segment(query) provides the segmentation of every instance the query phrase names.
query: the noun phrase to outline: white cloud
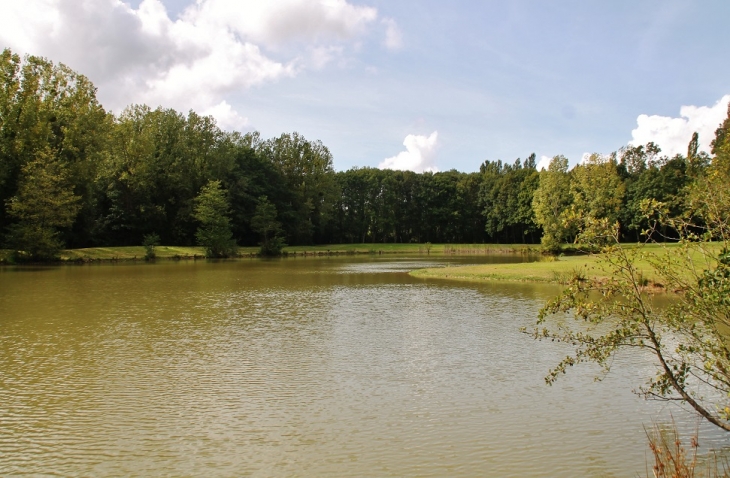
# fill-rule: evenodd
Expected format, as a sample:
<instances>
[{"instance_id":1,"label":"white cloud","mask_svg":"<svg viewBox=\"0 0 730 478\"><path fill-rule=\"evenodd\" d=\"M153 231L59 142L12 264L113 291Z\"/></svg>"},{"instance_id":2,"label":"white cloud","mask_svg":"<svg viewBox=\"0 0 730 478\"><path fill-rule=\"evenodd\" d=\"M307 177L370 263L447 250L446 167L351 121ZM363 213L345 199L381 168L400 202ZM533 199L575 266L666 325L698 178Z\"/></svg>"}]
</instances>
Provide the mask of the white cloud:
<instances>
[{"instance_id":1,"label":"white cloud","mask_svg":"<svg viewBox=\"0 0 730 478\"><path fill-rule=\"evenodd\" d=\"M311 49L310 54L310 62L313 68L318 69L324 68L329 63L336 58L340 57L343 52L343 48L340 46L319 46Z\"/></svg>"},{"instance_id":2,"label":"white cloud","mask_svg":"<svg viewBox=\"0 0 730 478\"><path fill-rule=\"evenodd\" d=\"M597 161L608 161L610 158L610 156L605 154L584 152L581 156L577 163L569 161L568 169L571 169L577 165L587 164L593 156ZM536 165L536 169L539 171L544 170L548 170L551 162L553 158L552 156L541 155Z\"/></svg>"},{"instance_id":3,"label":"white cloud","mask_svg":"<svg viewBox=\"0 0 730 478\"><path fill-rule=\"evenodd\" d=\"M205 116L212 116L216 119L219 126L225 130L243 131L249 127L249 120L238 113L225 101L222 102L199 113Z\"/></svg>"},{"instance_id":4,"label":"white cloud","mask_svg":"<svg viewBox=\"0 0 730 478\"><path fill-rule=\"evenodd\" d=\"M547 170L552 159L552 157L541 155L539 160L537 163L536 167L538 171L543 170Z\"/></svg>"},{"instance_id":5,"label":"white cloud","mask_svg":"<svg viewBox=\"0 0 730 478\"><path fill-rule=\"evenodd\" d=\"M434 163L438 139L438 132L434 131L428 137L423 135L407 135L403 143L407 150L401 152L396 156L387 158L378 165L379 169L406 170L414 171L419 173L424 171L439 172Z\"/></svg>"},{"instance_id":6,"label":"white cloud","mask_svg":"<svg viewBox=\"0 0 730 478\"><path fill-rule=\"evenodd\" d=\"M200 18L223 27L231 28L237 33L252 41L273 47L292 41L313 42L350 39L363 32L368 24L377 18L377 9L370 7L353 6L344 0L282 0L272 1L250 0L200 0L198 3L188 8L183 15L183 20L194 21Z\"/></svg>"},{"instance_id":7,"label":"white cloud","mask_svg":"<svg viewBox=\"0 0 730 478\"><path fill-rule=\"evenodd\" d=\"M578 165L595 164L602 164L611 161L611 154L596 153L592 153L584 152L581 156L581 158L578 163Z\"/></svg>"},{"instance_id":8,"label":"white cloud","mask_svg":"<svg viewBox=\"0 0 730 478\"><path fill-rule=\"evenodd\" d=\"M652 142L656 143L662 149L662 153L670 157L679 154L686 155L688 145L694 132L699 132L699 149L710 153L710 142L714 139L715 131L726 117L728 104L730 100L730 95L724 95L714 106L681 106L680 111L680 117L671 117L654 115L650 116L643 114L637 118L637 128L632 131L632 139L628 144L636 146Z\"/></svg>"},{"instance_id":9,"label":"white cloud","mask_svg":"<svg viewBox=\"0 0 730 478\"><path fill-rule=\"evenodd\" d=\"M390 50L397 50L403 47L403 43L402 34L396 22L393 19L387 18L381 21L386 25L386 35L384 41L384 45Z\"/></svg>"},{"instance_id":10,"label":"white cloud","mask_svg":"<svg viewBox=\"0 0 730 478\"><path fill-rule=\"evenodd\" d=\"M161 0L142 0L137 9L120 0L25 0L21 2L0 2L0 45L8 46L16 52L46 56L54 62L62 62L89 77L99 89L99 98L105 106L117 112L130 103L143 103L186 111L190 109L214 115L223 127L243 127L249 122L228 103L231 93L296 75L304 68L321 68L347 53L345 46L368 28L377 18L377 9L353 5L344 0L278 0L274 2L251 0L194 0L177 19L171 18Z\"/></svg>"}]
</instances>

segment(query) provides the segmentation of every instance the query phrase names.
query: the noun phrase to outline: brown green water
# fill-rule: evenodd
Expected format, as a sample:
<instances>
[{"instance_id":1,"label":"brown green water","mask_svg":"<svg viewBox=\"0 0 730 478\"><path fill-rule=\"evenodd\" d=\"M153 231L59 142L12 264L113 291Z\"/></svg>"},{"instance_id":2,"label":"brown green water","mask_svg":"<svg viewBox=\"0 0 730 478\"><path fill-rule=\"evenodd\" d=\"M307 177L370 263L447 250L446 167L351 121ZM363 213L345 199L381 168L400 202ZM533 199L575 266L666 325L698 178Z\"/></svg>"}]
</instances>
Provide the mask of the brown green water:
<instances>
[{"instance_id":1,"label":"brown green water","mask_svg":"<svg viewBox=\"0 0 730 478\"><path fill-rule=\"evenodd\" d=\"M0 475L25 474L88 476L632 476L645 471L647 446L643 427L669 415L660 403L646 402L631 393L652 368L645 355L621 356L613 372L603 382L593 382L594 368L578 367L552 387L545 386L543 376L567 351L556 344L536 342L517 330L532 324L541 305L559 290L552 286L512 284L478 285L416 280L406 274L409 269L447 263L476 263L489 258L440 258L352 257L269 261L199 262L0 269ZM680 409L670 408L676 419L683 420Z\"/></svg>"}]
</instances>

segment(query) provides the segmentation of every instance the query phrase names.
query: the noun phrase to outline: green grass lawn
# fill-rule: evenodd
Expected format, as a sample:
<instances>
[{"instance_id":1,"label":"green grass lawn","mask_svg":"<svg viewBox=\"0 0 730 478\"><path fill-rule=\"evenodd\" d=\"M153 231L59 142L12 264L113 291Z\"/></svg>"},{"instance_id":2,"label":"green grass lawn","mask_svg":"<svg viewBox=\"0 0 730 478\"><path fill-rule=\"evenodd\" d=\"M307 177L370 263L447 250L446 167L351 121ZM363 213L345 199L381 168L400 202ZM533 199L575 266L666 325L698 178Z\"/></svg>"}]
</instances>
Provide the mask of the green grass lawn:
<instances>
[{"instance_id":1,"label":"green grass lawn","mask_svg":"<svg viewBox=\"0 0 730 478\"><path fill-rule=\"evenodd\" d=\"M64 250L61 254L61 259L66 261L87 260L132 260L134 259L143 260L145 255L145 248L142 246L127 246L125 247L99 247L93 248L71 249ZM200 247L168 246L156 246L155 251L156 257L161 259L176 258L204 258L205 254L204 249Z\"/></svg>"},{"instance_id":2,"label":"green grass lawn","mask_svg":"<svg viewBox=\"0 0 730 478\"><path fill-rule=\"evenodd\" d=\"M487 264L466 266L419 269L410 273L413 277L444 279L478 282L489 281L516 281L539 282L563 282L568 279L577 271L591 271L591 276L598 277L603 275L602 271L598 269L597 256L568 256L556 261L543 261L519 263L499 264Z\"/></svg>"},{"instance_id":3,"label":"green grass lawn","mask_svg":"<svg viewBox=\"0 0 730 478\"><path fill-rule=\"evenodd\" d=\"M499 281L564 283L578 273L588 279L599 280L608 278L610 273L600 254L563 256L550 260L542 260L535 262L500 264L489 264L466 266L422 269L410 272L413 277L454 280L474 282ZM638 250L644 253L635 258L634 264L650 284L661 285L662 281L651 264L651 260L665 260L682 251L678 244L647 244L638 249L636 245L628 244L622 247ZM693 252L692 257L699 271L708 267L699 253ZM710 247L719 249L720 245Z\"/></svg>"}]
</instances>

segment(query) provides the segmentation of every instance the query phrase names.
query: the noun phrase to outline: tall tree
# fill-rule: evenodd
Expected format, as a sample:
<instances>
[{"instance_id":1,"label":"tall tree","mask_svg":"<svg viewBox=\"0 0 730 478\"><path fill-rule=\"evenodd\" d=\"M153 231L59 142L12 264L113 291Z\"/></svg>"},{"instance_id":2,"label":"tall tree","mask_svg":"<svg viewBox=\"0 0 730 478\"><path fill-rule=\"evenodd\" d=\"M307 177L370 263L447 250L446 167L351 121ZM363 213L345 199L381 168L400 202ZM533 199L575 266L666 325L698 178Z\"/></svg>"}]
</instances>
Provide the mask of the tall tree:
<instances>
[{"instance_id":1,"label":"tall tree","mask_svg":"<svg viewBox=\"0 0 730 478\"><path fill-rule=\"evenodd\" d=\"M200 224L196 233L197 243L205 248L207 257L228 257L236 253L236 244L232 236L229 217L230 207L226 195L226 191L222 189L220 181L210 180L201 190L199 194L195 199L195 206L193 216Z\"/></svg>"},{"instance_id":2,"label":"tall tree","mask_svg":"<svg viewBox=\"0 0 730 478\"><path fill-rule=\"evenodd\" d=\"M525 162L521 171L521 175L518 180L520 184L518 194L516 200L516 209L513 214L512 224L518 225L522 233L523 242L529 238L530 243L535 242L535 235L538 231L538 227L533 207L532 206L535 192L539 186L540 177L536 167L536 156L533 152Z\"/></svg>"},{"instance_id":3,"label":"tall tree","mask_svg":"<svg viewBox=\"0 0 730 478\"><path fill-rule=\"evenodd\" d=\"M51 260L56 258L64 245L60 238L60 229L71 227L80 207L79 202L80 198L74 194L68 176L67 168L61 162L54 158L50 150L39 152L36 159L24 165L22 169L17 194L7 201L8 214L16 220L9 228L8 243L20 260Z\"/></svg>"},{"instance_id":4,"label":"tall tree","mask_svg":"<svg viewBox=\"0 0 730 478\"><path fill-rule=\"evenodd\" d=\"M322 234L331 218L338 195L334 178L333 160L329 149L320 141L309 141L296 132L291 134L283 134L279 137L262 142L257 146L257 150L274 164L286 179L288 188L295 193L295 198L290 207L289 217L284 219L290 243L310 243L322 239Z\"/></svg>"},{"instance_id":5,"label":"tall tree","mask_svg":"<svg viewBox=\"0 0 730 478\"><path fill-rule=\"evenodd\" d=\"M562 243L567 239L568 231L565 220L572 200L570 192L570 178L568 172L568 159L561 155L557 155L550 161L548 169L540 173L539 186L535 192L532 204L536 221L543 228L543 235L541 241L544 248L551 251L556 251L560 249Z\"/></svg>"},{"instance_id":6,"label":"tall tree","mask_svg":"<svg viewBox=\"0 0 730 478\"><path fill-rule=\"evenodd\" d=\"M223 134L216 149L216 155L229 159L218 159L221 170L210 175L215 179L220 179L227 190L232 210L232 229L237 242L242 245L254 245L259 243L260 235L251 228L251 221L259 202L258 198L265 195L276 208L278 214L287 217L288 205L295 203L294 194L288 189L285 179L277 167L255 149L261 140L258 132L243 134L233 132Z\"/></svg>"},{"instance_id":7,"label":"tall tree","mask_svg":"<svg viewBox=\"0 0 730 478\"><path fill-rule=\"evenodd\" d=\"M97 168L104 158L111 119L96 100L96 89L88 79L63 65L55 65L46 59L30 56L21 61L19 57L6 49L0 55L0 225L9 223L6 207L8 197L15 195L23 166L37 158L39 154L52 156L66 167L67 178L81 199L82 210L73 229L68 231L67 238L76 246L88 244L90 238L87 233L91 229L95 214L94 193L94 181L97 175Z\"/></svg>"},{"instance_id":8,"label":"tall tree","mask_svg":"<svg viewBox=\"0 0 730 478\"><path fill-rule=\"evenodd\" d=\"M711 143L711 151L714 156L712 162L715 168L721 168L730 172L730 103L728 106L728 116L716 130L715 137Z\"/></svg>"},{"instance_id":9,"label":"tall tree","mask_svg":"<svg viewBox=\"0 0 730 478\"><path fill-rule=\"evenodd\" d=\"M480 243L485 241L485 224L479 195L480 191L481 175L477 172L471 173L459 173L456 188L456 197L453 204L456 210L457 233L458 232L457 242L468 243ZM529 207L531 215L531 203Z\"/></svg>"},{"instance_id":10,"label":"tall tree","mask_svg":"<svg viewBox=\"0 0 730 478\"><path fill-rule=\"evenodd\" d=\"M626 191L619 218L622 228L623 236L639 241L642 231L647 230L649 225L641 207L641 202L653 196L653 189L650 178L656 169L658 155L661 151L659 147L651 142L645 145L623 147L618 151L619 163L618 171L624 180Z\"/></svg>"},{"instance_id":11,"label":"tall tree","mask_svg":"<svg viewBox=\"0 0 730 478\"><path fill-rule=\"evenodd\" d=\"M363 243L367 241L369 230L369 192L371 188L371 176L368 168L353 168L349 170L337 173L336 178L340 195L337 205L336 219L338 226L338 242L353 243L358 242Z\"/></svg>"},{"instance_id":12,"label":"tall tree","mask_svg":"<svg viewBox=\"0 0 730 478\"><path fill-rule=\"evenodd\" d=\"M512 165L506 164L502 165L502 161L492 162L486 161L480 168L482 179L479 197L485 219L485 231L491 236L492 240L511 242L525 242L532 239L537 228L532 205L534 193L539 184L539 175L536 169L534 152L525 162L524 166L519 158Z\"/></svg>"},{"instance_id":13,"label":"tall tree","mask_svg":"<svg viewBox=\"0 0 730 478\"><path fill-rule=\"evenodd\" d=\"M139 244L142 236L158 230L164 243L193 244L196 225L192 217L194 197L207 180L229 178L228 172L235 167L233 156L222 139L223 135L211 117L202 117L191 111L187 117L171 109L152 109L143 105L134 105L127 108L117 119L112 135L110 153L99 181L102 187L104 212L99 219L99 235L102 240L119 244Z\"/></svg>"},{"instance_id":14,"label":"tall tree","mask_svg":"<svg viewBox=\"0 0 730 478\"><path fill-rule=\"evenodd\" d=\"M577 230L583 230L585 235L591 229L591 225L596 225L600 222L611 224L617 223L624 198L625 188L624 184L618 173L618 165L615 155L604 157L598 154L592 154L583 164L579 165L572 170L571 192L572 204L567 220Z\"/></svg>"},{"instance_id":15,"label":"tall tree","mask_svg":"<svg viewBox=\"0 0 730 478\"><path fill-rule=\"evenodd\" d=\"M502 160L496 161L485 161L480 167L480 171L482 178L479 197L485 219L485 231L492 240L497 239L499 234L504 227L503 216L500 210L503 206L500 200L500 194L504 177Z\"/></svg>"},{"instance_id":16,"label":"tall tree","mask_svg":"<svg viewBox=\"0 0 730 478\"><path fill-rule=\"evenodd\" d=\"M713 156L711 163L700 177L686 189L688 193L686 198L687 216L701 219L702 223L694 232L701 232L703 238L719 241L726 245L730 244L730 192L727 187L730 182L730 104L728 110L728 116L716 131L716 136L712 143Z\"/></svg>"},{"instance_id":17,"label":"tall tree","mask_svg":"<svg viewBox=\"0 0 730 478\"><path fill-rule=\"evenodd\" d=\"M259 197L254 216L252 217L251 224L252 229L259 234L261 238L260 246L260 254L263 256L280 256L285 242L281 236L282 229L281 224L277 219L277 211L275 205L270 202L266 196Z\"/></svg>"},{"instance_id":18,"label":"tall tree","mask_svg":"<svg viewBox=\"0 0 730 478\"><path fill-rule=\"evenodd\" d=\"M709 164L711 159L704 151L699 151L699 134L695 131L688 145L687 161L688 163L688 174L694 179L700 176Z\"/></svg>"}]
</instances>

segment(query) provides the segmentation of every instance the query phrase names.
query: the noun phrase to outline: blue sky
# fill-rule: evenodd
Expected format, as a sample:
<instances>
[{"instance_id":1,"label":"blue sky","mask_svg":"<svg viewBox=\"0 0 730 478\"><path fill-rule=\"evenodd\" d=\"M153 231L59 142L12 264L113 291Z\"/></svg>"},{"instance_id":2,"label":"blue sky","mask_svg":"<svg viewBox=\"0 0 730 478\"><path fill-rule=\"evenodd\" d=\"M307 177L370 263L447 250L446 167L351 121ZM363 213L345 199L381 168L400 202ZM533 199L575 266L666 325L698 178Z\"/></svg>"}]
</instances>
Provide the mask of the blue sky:
<instances>
[{"instance_id":1,"label":"blue sky","mask_svg":"<svg viewBox=\"0 0 730 478\"><path fill-rule=\"evenodd\" d=\"M18 52L42 55L87 74L98 87L102 103L117 113L130 103L141 102L214 115L224 129L258 130L266 138L295 130L330 147L338 170L358 166L473 171L485 160L513 161L534 152L541 158L563 153L575 165L586 152L608 153L631 142L657 141L669 155L684 150L694 129L706 148L717 125L725 116L730 95L729 35L730 1L554 1L466 2L409 1L281 0L261 3L254 0L135 0L29 0L0 4L0 45Z\"/></svg>"}]
</instances>

